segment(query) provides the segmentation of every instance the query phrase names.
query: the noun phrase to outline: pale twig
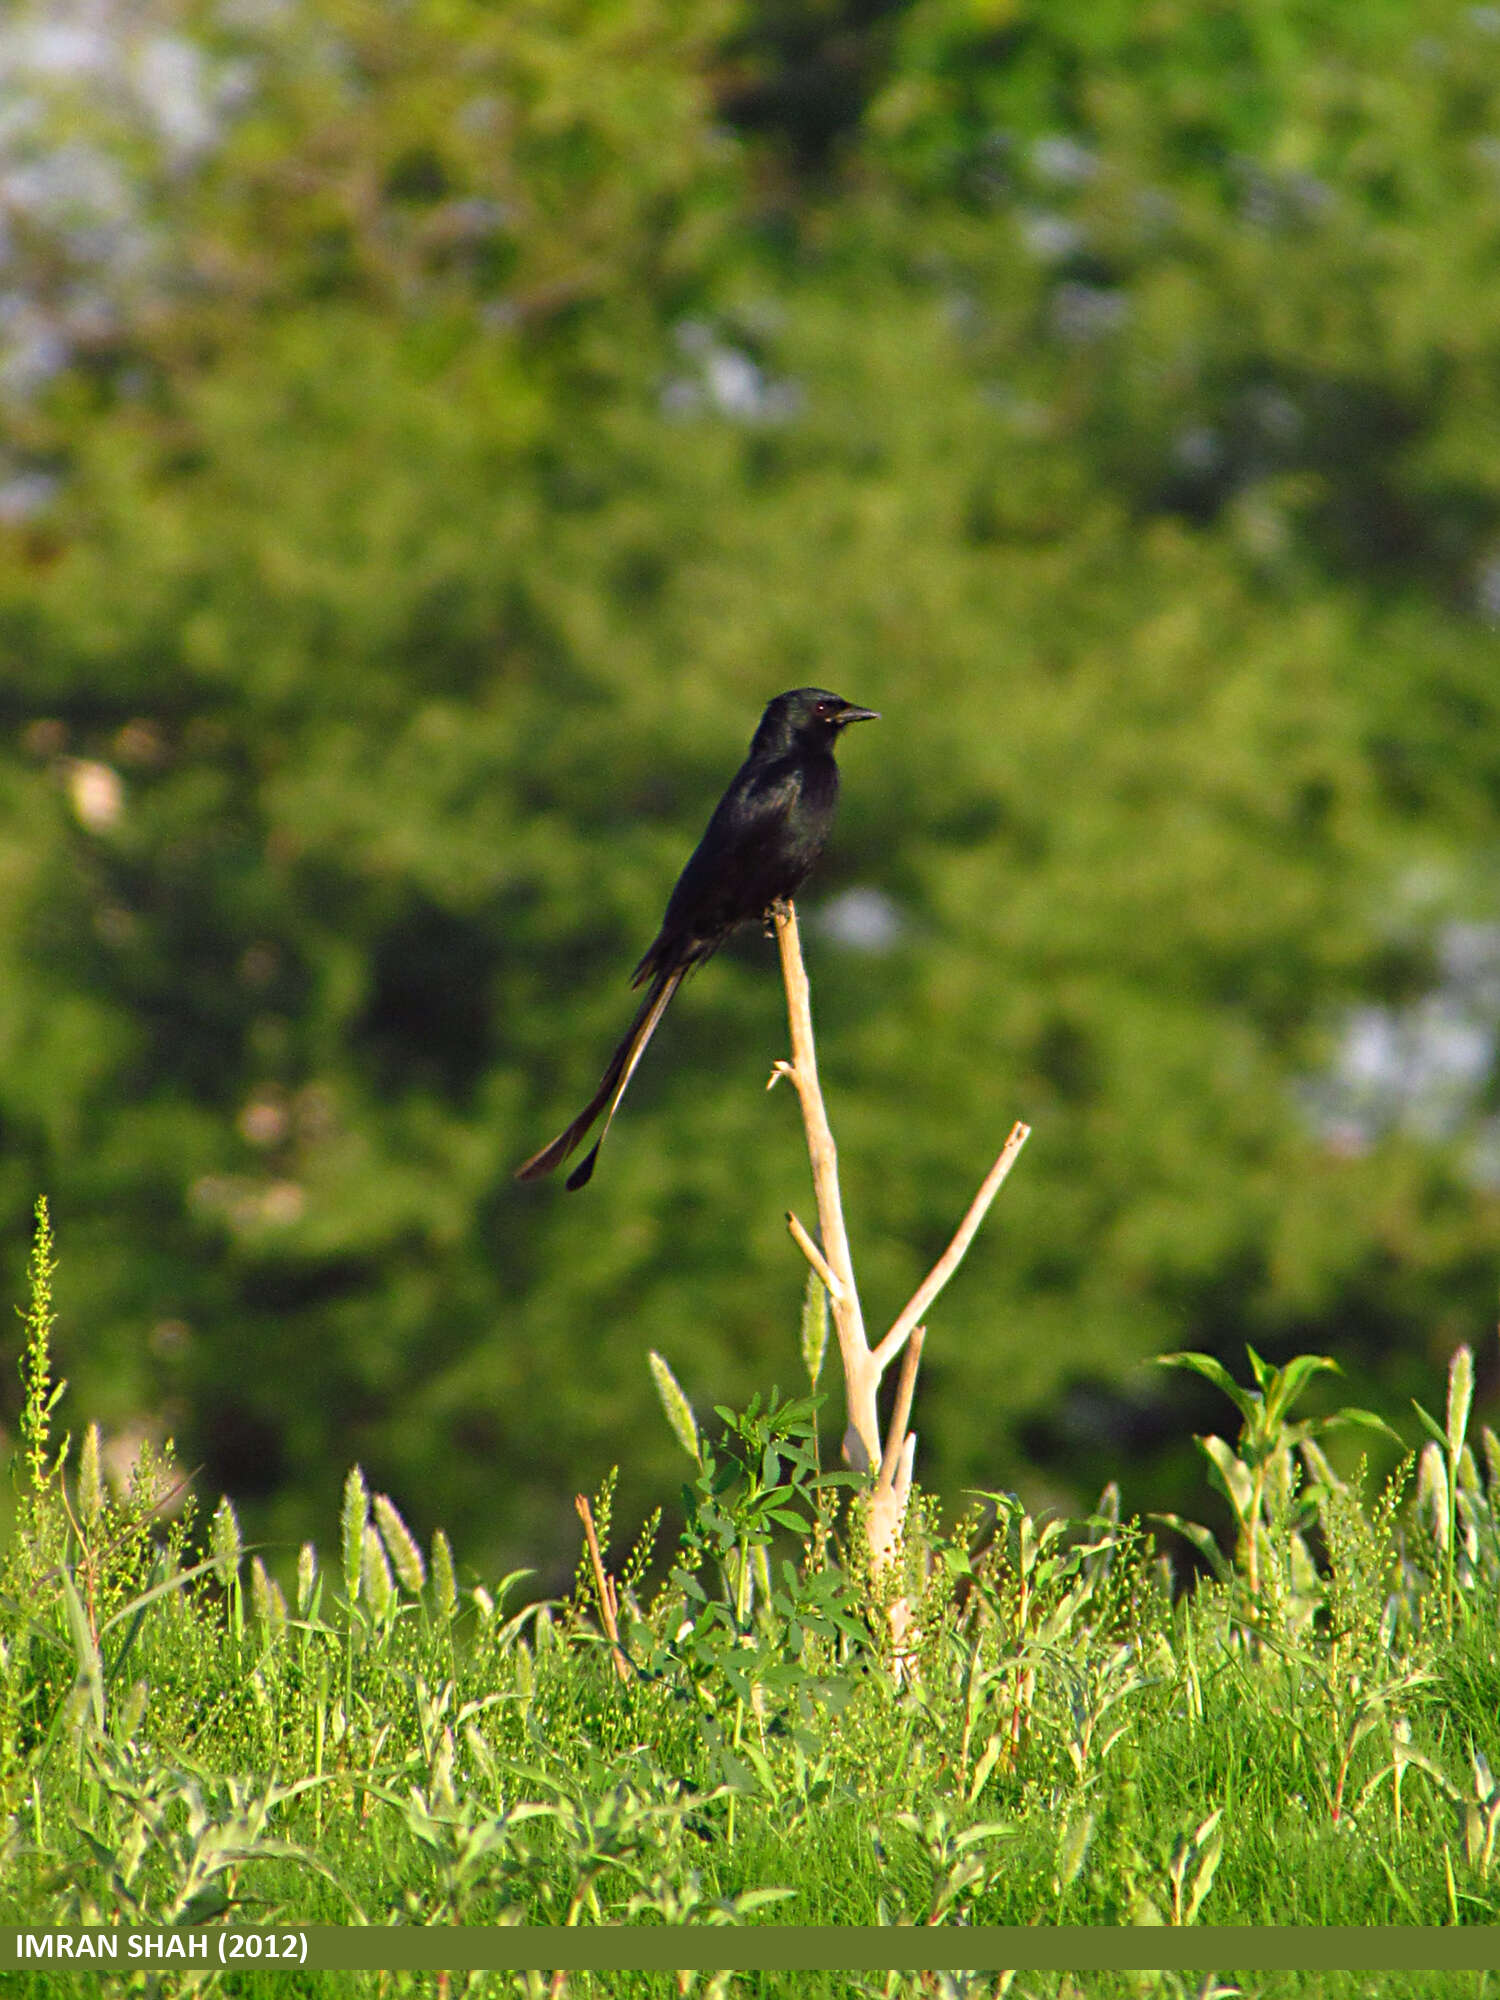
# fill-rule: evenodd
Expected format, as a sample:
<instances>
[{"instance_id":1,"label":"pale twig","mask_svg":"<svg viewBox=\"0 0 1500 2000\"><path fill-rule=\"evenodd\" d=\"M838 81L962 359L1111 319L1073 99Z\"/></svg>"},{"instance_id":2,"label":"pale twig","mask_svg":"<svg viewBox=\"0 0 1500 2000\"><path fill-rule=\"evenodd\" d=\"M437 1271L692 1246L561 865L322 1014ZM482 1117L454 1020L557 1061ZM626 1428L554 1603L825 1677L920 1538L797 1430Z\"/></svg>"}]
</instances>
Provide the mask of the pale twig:
<instances>
[{"instance_id":1,"label":"pale twig","mask_svg":"<svg viewBox=\"0 0 1500 2000\"><path fill-rule=\"evenodd\" d=\"M912 1482L916 1437L908 1428L924 1334L917 1322L953 1274L1030 1132L1026 1125L1017 1123L949 1246L878 1347L872 1351L865 1332L839 1190L836 1150L818 1078L809 988L793 905L784 903L773 914L787 998L792 1060L774 1063L770 1084L787 1077L798 1094L817 1200L821 1250L794 1214L787 1213L788 1229L827 1290L839 1347L846 1393L845 1459L856 1472L874 1474L867 1533L876 1571L888 1561L900 1534ZM884 1370L905 1350L886 1444L881 1444L878 1393ZM892 1630L899 1652L911 1611L902 1599L891 1608Z\"/></svg>"},{"instance_id":2,"label":"pale twig","mask_svg":"<svg viewBox=\"0 0 1500 2000\"><path fill-rule=\"evenodd\" d=\"M929 1272L891 1328L872 1353L879 1369L883 1371L907 1340L916 1324L956 1271L984 1217L1029 1136L1030 1128L1019 1121L1012 1129L1001 1152L981 1186L947 1249Z\"/></svg>"},{"instance_id":3,"label":"pale twig","mask_svg":"<svg viewBox=\"0 0 1500 2000\"><path fill-rule=\"evenodd\" d=\"M889 1490L893 1488L906 1439L914 1392L915 1382L925 1337L925 1329L918 1325L912 1331L905 1349L877 1484L877 1490Z\"/></svg>"},{"instance_id":4,"label":"pale twig","mask_svg":"<svg viewBox=\"0 0 1500 2000\"><path fill-rule=\"evenodd\" d=\"M866 1338L839 1191L836 1148L819 1085L808 980L802 959L795 907L789 901L776 907L774 919L787 999L792 1061L785 1073L796 1088L803 1118L817 1201L820 1233L825 1257L840 1287L829 1296L845 1379L848 1413L844 1455L856 1471L873 1471L881 1457L877 1394L879 1375Z\"/></svg>"},{"instance_id":5,"label":"pale twig","mask_svg":"<svg viewBox=\"0 0 1500 2000\"><path fill-rule=\"evenodd\" d=\"M575 1495L575 1506L583 1523L588 1550L590 1555L602 1619L609 1640L618 1677L628 1681L631 1669L620 1641L617 1614L617 1593L613 1580L605 1571L589 1500L584 1494Z\"/></svg>"},{"instance_id":6,"label":"pale twig","mask_svg":"<svg viewBox=\"0 0 1500 2000\"><path fill-rule=\"evenodd\" d=\"M908 1430L916 1378L926 1331L920 1325L913 1330L905 1348L880 1469L870 1497L868 1534L872 1556L877 1570L885 1565L897 1544L905 1518L913 1474L916 1436ZM903 1596L890 1605L891 1628L898 1663L905 1651L905 1641L910 1629L910 1605Z\"/></svg>"},{"instance_id":7,"label":"pale twig","mask_svg":"<svg viewBox=\"0 0 1500 2000\"><path fill-rule=\"evenodd\" d=\"M794 1212L787 1210L786 1220L789 1231L832 1299L841 1292L841 1282L804 1226Z\"/></svg>"}]
</instances>

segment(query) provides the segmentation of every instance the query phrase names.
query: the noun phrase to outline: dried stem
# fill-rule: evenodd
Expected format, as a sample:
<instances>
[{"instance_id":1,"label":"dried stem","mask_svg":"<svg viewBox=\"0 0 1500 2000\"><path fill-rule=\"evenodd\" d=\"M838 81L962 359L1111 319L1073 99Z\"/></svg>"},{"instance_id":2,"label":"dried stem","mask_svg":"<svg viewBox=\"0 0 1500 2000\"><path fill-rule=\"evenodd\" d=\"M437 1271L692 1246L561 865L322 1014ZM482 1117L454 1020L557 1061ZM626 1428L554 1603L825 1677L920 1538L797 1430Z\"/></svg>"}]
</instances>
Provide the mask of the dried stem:
<instances>
[{"instance_id":1,"label":"dried stem","mask_svg":"<svg viewBox=\"0 0 1500 2000\"><path fill-rule=\"evenodd\" d=\"M602 1619L611 1647L617 1675L623 1681L630 1678L630 1665L620 1641L617 1612L617 1594L613 1579L605 1571L589 1500L584 1494L575 1495L575 1506L583 1523L588 1550L590 1555Z\"/></svg>"},{"instance_id":2,"label":"dried stem","mask_svg":"<svg viewBox=\"0 0 1500 2000\"><path fill-rule=\"evenodd\" d=\"M789 1232L822 1282L831 1298L841 1290L841 1282L795 1213L788 1210L786 1219Z\"/></svg>"},{"instance_id":3,"label":"dried stem","mask_svg":"<svg viewBox=\"0 0 1500 2000\"><path fill-rule=\"evenodd\" d=\"M801 952L795 908L789 902L776 909L775 924L787 999L792 1058L789 1073L801 1106L813 1176L824 1255L837 1282L837 1290L830 1288L830 1303L845 1376L848 1416L844 1447L846 1459L858 1471L873 1471L881 1459L877 1398L879 1377L866 1339L839 1190L836 1148L820 1089L812 1025L810 991Z\"/></svg>"},{"instance_id":4,"label":"dried stem","mask_svg":"<svg viewBox=\"0 0 1500 2000\"><path fill-rule=\"evenodd\" d=\"M877 1489L890 1489L894 1484L901 1453L906 1442L917 1371L925 1338L925 1329L919 1326L913 1329L905 1350L877 1485Z\"/></svg>"},{"instance_id":5,"label":"dried stem","mask_svg":"<svg viewBox=\"0 0 1500 2000\"><path fill-rule=\"evenodd\" d=\"M855 1470L875 1474L869 1521L870 1547L877 1569L885 1563L898 1536L910 1489L916 1439L908 1428L924 1334L917 1322L953 1275L1029 1134L1029 1127L1017 1122L949 1245L878 1346L872 1350L866 1336L841 1203L835 1146L818 1078L808 981L801 953L795 908L789 903L777 907L774 920L787 998L792 1060L774 1065L771 1083L786 1075L796 1089L801 1107L817 1201L821 1250L794 1214L787 1213L788 1229L828 1291L845 1379L847 1419L843 1456ZM888 1432L882 1448L877 1395L885 1370L905 1350Z\"/></svg>"},{"instance_id":6,"label":"dried stem","mask_svg":"<svg viewBox=\"0 0 1500 2000\"><path fill-rule=\"evenodd\" d=\"M877 1572L888 1561L898 1541L904 1521L913 1472L916 1438L908 1429L916 1378L926 1331L919 1326L913 1330L905 1348L881 1466L870 1497L867 1534L873 1562ZM904 1655L910 1632L910 1607L903 1597L891 1605L891 1629L898 1660Z\"/></svg>"},{"instance_id":7,"label":"dried stem","mask_svg":"<svg viewBox=\"0 0 1500 2000\"><path fill-rule=\"evenodd\" d=\"M952 1277L1031 1131L1027 1124L1015 1123L1003 1148L945 1252L924 1279L891 1328L875 1349L875 1358L883 1369L894 1358L923 1314Z\"/></svg>"}]
</instances>

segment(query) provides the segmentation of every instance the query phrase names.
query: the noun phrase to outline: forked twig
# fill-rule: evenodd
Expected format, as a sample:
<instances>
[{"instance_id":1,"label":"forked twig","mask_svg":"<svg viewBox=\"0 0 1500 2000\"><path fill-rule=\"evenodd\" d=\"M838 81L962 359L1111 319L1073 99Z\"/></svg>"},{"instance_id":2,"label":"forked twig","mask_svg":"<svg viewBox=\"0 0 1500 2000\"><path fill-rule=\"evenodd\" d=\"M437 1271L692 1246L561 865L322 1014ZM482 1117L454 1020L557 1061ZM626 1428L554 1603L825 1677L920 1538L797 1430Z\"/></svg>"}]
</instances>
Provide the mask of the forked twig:
<instances>
[{"instance_id":1,"label":"forked twig","mask_svg":"<svg viewBox=\"0 0 1500 2000\"><path fill-rule=\"evenodd\" d=\"M796 1089L802 1111L818 1209L821 1250L797 1218L788 1212L788 1229L827 1289L845 1378L847 1418L843 1455L855 1470L874 1474L869 1527L870 1546L877 1568L887 1560L900 1528L910 1488L916 1439L908 1427L923 1338L918 1321L955 1272L1030 1132L1018 1121L950 1243L890 1329L872 1351L866 1336L839 1191L836 1150L818 1078L808 981L802 957L795 908L789 903L777 907L774 921L787 998L792 1060L774 1064L771 1082L785 1075ZM889 1431L882 1447L878 1411L878 1389L887 1367L905 1350Z\"/></svg>"},{"instance_id":2,"label":"forked twig","mask_svg":"<svg viewBox=\"0 0 1500 2000\"><path fill-rule=\"evenodd\" d=\"M897 1354L920 1318L952 1277L1031 1131L1025 1123L1017 1122L949 1245L875 1349L875 1358L883 1368Z\"/></svg>"}]
</instances>

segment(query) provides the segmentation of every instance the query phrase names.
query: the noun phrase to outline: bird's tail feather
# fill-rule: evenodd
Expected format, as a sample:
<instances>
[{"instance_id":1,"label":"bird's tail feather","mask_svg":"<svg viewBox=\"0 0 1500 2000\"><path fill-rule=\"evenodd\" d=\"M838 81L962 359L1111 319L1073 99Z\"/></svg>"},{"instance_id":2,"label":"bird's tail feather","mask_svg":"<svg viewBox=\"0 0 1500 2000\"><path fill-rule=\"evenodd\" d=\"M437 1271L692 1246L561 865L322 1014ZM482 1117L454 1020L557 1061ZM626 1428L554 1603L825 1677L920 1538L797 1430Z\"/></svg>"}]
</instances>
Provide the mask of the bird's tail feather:
<instances>
[{"instance_id":1,"label":"bird's tail feather","mask_svg":"<svg viewBox=\"0 0 1500 2000\"><path fill-rule=\"evenodd\" d=\"M604 1125L591 1151L565 1183L571 1192L583 1187L591 1177L599 1151L620 1102L649 1041L687 968L682 967L658 974L626 1034L612 1056L594 1096L575 1119L555 1139L516 1169L516 1179L535 1180L553 1171L575 1148L603 1112Z\"/></svg>"}]
</instances>

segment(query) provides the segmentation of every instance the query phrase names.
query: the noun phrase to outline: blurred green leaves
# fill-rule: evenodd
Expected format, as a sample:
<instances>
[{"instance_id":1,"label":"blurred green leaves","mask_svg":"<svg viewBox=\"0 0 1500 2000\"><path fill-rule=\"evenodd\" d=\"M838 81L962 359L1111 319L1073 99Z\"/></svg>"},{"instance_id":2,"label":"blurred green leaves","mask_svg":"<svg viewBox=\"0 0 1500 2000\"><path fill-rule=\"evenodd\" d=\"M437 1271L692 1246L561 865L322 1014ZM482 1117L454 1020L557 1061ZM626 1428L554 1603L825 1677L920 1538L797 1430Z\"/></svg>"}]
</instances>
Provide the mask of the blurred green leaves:
<instances>
[{"instance_id":1,"label":"blurred green leaves","mask_svg":"<svg viewBox=\"0 0 1500 2000\"><path fill-rule=\"evenodd\" d=\"M1276 0L1237 12L938 4L828 10L549 0L521 11L447 1L387 15L350 3L235 17L166 6L163 19L255 78L194 164L139 181L173 276L16 414L17 439L57 483L48 501L0 515L0 1184L17 1273L38 1188L67 1227L57 1351L89 1407L175 1433L262 1534L295 1544L355 1457L420 1533L444 1519L475 1552L562 1549L569 1493L620 1460L627 1513L671 1468L642 1360L661 1349L700 1408L793 1378L800 1273L778 1223L804 1183L794 1120L760 1088L785 1036L771 953L749 936L693 982L633 1093L612 1166L577 1204L511 1185L510 1168L595 1080L665 894L770 693L814 680L882 709L888 722L847 754L841 822L807 907L827 1084L872 1312L908 1296L1016 1116L1036 1126L1024 1173L952 1291L927 1355L921 1427L928 1483L997 1485L1037 1463L1084 1490L1117 1471L1122 1423L1148 1452L1160 1425L1139 1363L1163 1348L1336 1351L1361 1401L1399 1402L1493 1307L1494 1196L1465 1167L1494 1079L1444 1140L1403 1129L1336 1150L1305 1112L1304 1083L1333 1059L1347 1006L1420 994L1437 980L1431 926L1393 914L1415 870L1482 922L1500 781L1491 598L1500 522L1490 262L1500 217L1493 47L1480 16L1386 7L1314 20ZM849 889L879 890L892 919L867 949L816 918ZM1176 1497L1160 1464L1131 1504Z\"/></svg>"}]
</instances>

